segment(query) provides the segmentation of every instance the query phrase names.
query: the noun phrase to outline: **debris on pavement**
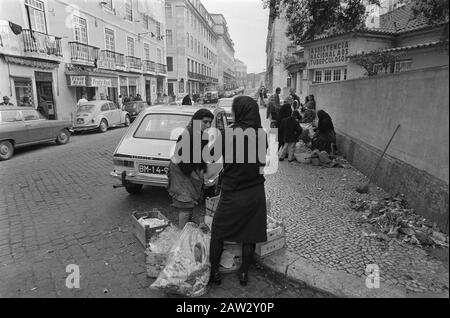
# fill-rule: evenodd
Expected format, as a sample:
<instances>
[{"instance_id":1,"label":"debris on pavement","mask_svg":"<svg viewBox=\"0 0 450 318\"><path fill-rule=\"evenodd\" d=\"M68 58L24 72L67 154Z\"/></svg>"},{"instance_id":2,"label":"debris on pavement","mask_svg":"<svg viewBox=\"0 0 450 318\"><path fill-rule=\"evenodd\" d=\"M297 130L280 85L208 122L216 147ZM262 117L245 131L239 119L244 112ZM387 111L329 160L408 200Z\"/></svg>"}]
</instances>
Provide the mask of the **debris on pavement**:
<instances>
[{"instance_id":1,"label":"debris on pavement","mask_svg":"<svg viewBox=\"0 0 450 318\"><path fill-rule=\"evenodd\" d=\"M360 220L363 228L362 233L364 237L372 237L382 241L389 241L393 239L397 240L403 243L407 243L423 247L429 246L438 247L449 247L449 237L438 229L436 224L419 215L415 214L413 209L409 208L402 195L394 197L387 197L381 200L375 200L373 201L360 199L351 201L351 207L354 211L361 212Z\"/></svg>"}]
</instances>

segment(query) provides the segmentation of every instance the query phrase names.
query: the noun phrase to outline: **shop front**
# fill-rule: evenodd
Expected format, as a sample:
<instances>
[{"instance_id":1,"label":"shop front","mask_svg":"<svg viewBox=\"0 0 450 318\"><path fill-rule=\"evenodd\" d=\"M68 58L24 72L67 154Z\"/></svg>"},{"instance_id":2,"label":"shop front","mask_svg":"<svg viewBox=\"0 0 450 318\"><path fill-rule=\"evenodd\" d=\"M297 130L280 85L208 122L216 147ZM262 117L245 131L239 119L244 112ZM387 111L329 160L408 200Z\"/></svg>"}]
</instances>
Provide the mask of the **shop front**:
<instances>
[{"instance_id":1,"label":"shop front","mask_svg":"<svg viewBox=\"0 0 450 318\"><path fill-rule=\"evenodd\" d=\"M96 75L67 75L67 83L69 87L74 88L76 92L75 96L78 101L85 93L89 100L109 100L114 101L116 104L118 100L118 81L117 77L104 76Z\"/></svg>"}]
</instances>

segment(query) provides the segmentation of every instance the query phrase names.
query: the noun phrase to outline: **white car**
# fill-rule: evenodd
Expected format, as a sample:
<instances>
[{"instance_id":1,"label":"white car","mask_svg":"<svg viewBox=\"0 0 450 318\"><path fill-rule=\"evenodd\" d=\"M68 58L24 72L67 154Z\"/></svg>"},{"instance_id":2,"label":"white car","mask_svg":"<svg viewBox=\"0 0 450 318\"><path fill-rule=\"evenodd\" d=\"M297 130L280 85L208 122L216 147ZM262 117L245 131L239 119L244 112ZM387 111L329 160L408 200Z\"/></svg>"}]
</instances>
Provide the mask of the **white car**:
<instances>
[{"instance_id":1,"label":"white car","mask_svg":"<svg viewBox=\"0 0 450 318\"><path fill-rule=\"evenodd\" d=\"M118 179L130 194L138 194L142 189L143 185L166 187L168 183L167 175L171 158L174 152L177 139L187 126L194 114L201 107L189 106L164 105L151 107L141 112L122 139L115 150L113 157L114 169L110 175ZM205 175L205 188L217 187L219 175L223 167L223 158L219 162L208 164L208 170ZM228 123L223 109L217 108L210 108L214 115L212 126L224 132Z\"/></svg>"},{"instance_id":2,"label":"white car","mask_svg":"<svg viewBox=\"0 0 450 318\"><path fill-rule=\"evenodd\" d=\"M128 112L122 110L114 103L110 101L99 100L97 101L90 101L79 106L76 113L73 124L73 130L76 132L92 130L98 129L102 133L107 131L109 127L119 126L120 125L129 126L131 122L131 118Z\"/></svg>"},{"instance_id":3,"label":"white car","mask_svg":"<svg viewBox=\"0 0 450 318\"><path fill-rule=\"evenodd\" d=\"M222 98L221 100L220 98L217 105L224 110L225 110L228 122L231 123L233 122L232 117L232 106L234 98Z\"/></svg>"}]
</instances>

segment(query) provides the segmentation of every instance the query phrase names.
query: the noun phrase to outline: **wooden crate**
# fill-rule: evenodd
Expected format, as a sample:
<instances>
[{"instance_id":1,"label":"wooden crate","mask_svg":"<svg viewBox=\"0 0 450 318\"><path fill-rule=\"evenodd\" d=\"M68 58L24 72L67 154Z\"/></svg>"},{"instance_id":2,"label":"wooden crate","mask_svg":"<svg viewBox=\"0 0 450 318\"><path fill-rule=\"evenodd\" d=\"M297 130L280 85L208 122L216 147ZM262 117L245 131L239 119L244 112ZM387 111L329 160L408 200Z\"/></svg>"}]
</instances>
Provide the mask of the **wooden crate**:
<instances>
[{"instance_id":1,"label":"wooden crate","mask_svg":"<svg viewBox=\"0 0 450 318\"><path fill-rule=\"evenodd\" d=\"M159 210L155 209L153 211L147 212L136 212L132 213L132 229L134 234L140 243L146 248L148 247L148 244L152 236L156 233L158 233L166 228L169 224L169 221ZM156 218L167 221L167 225L151 228L148 226L142 226L138 221L141 217L148 218Z\"/></svg>"},{"instance_id":2,"label":"wooden crate","mask_svg":"<svg viewBox=\"0 0 450 318\"><path fill-rule=\"evenodd\" d=\"M266 256L271 253L275 251L279 250L285 247L285 237L282 237L277 239L263 243L257 243L255 253L259 256L261 257Z\"/></svg>"},{"instance_id":3,"label":"wooden crate","mask_svg":"<svg viewBox=\"0 0 450 318\"><path fill-rule=\"evenodd\" d=\"M161 270L163 270L166 264L168 256L168 253L159 253L151 252L150 250L146 249L145 253L146 259L146 266L147 276L151 278L157 278Z\"/></svg>"},{"instance_id":4,"label":"wooden crate","mask_svg":"<svg viewBox=\"0 0 450 318\"><path fill-rule=\"evenodd\" d=\"M267 242L269 242L280 238L285 236L285 231L283 223L270 216L267 216L267 219L271 221L271 223L273 223L277 225L277 227L273 229L267 229Z\"/></svg>"}]
</instances>

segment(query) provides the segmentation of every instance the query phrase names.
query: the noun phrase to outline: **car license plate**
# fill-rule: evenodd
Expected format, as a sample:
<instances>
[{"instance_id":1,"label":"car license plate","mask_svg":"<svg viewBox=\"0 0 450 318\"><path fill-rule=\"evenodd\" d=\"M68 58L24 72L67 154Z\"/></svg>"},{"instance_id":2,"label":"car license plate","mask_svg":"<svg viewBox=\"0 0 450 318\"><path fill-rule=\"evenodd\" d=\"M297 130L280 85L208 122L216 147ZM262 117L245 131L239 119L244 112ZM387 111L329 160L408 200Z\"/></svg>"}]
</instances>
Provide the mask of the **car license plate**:
<instances>
[{"instance_id":1,"label":"car license plate","mask_svg":"<svg viewBox=\"0 0 450 318\"><path fill-rule=\"evenodd\" d=\"M139 164L139 165L138 169L139 173L148 174L152 174L167 175L168 173L169 168L167 166L151 165L143 164Z\"/></svg>"}]
</instances>

